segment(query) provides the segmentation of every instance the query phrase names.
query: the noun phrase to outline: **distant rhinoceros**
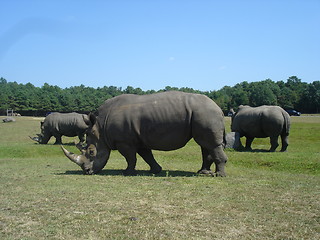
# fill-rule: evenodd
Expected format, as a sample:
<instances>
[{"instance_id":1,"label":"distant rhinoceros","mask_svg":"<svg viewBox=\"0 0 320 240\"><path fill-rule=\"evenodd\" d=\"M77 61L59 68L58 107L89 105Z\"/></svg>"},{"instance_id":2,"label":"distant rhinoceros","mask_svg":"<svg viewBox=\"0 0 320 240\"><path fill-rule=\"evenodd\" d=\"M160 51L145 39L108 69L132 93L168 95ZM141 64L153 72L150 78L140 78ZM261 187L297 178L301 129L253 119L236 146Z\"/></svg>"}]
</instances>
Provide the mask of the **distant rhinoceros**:
<instances>
[{"instance_id":1,"label":"distant rhinoceros","mask_svg":"<svg viewBox=\"0 0 320 240\"><path fill-rule=\"evenodd\" d=\"M155 160L151 150L157 150L168 151L178 149L184 146L192 137L201 146L203 163L199 173L215 176L225 176L224 169L227 157L223 150L225 130L223 113L217 104L207 97L203 95L179 92L173 91L165 92L148 95L134 95L128 94L115 97L106 101L103 105L98 108L98 115L89 114L91 125L87 132L86 145L82 150L82 155L77 155L70 152L61 146L66 156L72 161L79 165L83 170L84 174L90 174L97 173L105 167L111 150L118 150L125 158L127 162L127 167L123 174L127 175L136 175L136 152L140 155L150 167L150 172L155 173L159 173L162 169L160 165ZM215 162L215 173L211 172L210 167Z\"/></svg>"},{"instance_id":2,"label":"distant rhinoceros","mask_svg":"<svg viewBox=\"0 0 320 240\"><path fill-rule=\"evenodd\" d=\"M36 134L39 136L30 138L42 144L47 144L51 137L54 136L56 139L55 144L62 144L61 136L65 136L70 137L78 136L80 141L80 142L84 142L84 135L89 126L90 121L89 120L88 115L84 114L72 113L60 113L56 112L48 115L42 123L41 121L41 134Z\"/></svg>"},{"instance_id":3,"label":"distant rhinoceros","mask_svg":"<svg viewBox=\"0 0 320 240\"><path fill-rule=\"evenodd\" d=\"M246 136L246 144L245 148L248 150L251 150L251 145L255 137L256 138L263 138L270 137L270 141L271 147L269 151L274 152L279 145L278 142L278 137L281 136L282 144L281 151L286 151L288 144L288 138L290 126L290 117L288 113L280 107L276 106L265 106L255 107L245 106L241 105L236 113L234 113L232 117L231 128L232 132L239 132L241 137Z\"/></svg>"}]
</instances>

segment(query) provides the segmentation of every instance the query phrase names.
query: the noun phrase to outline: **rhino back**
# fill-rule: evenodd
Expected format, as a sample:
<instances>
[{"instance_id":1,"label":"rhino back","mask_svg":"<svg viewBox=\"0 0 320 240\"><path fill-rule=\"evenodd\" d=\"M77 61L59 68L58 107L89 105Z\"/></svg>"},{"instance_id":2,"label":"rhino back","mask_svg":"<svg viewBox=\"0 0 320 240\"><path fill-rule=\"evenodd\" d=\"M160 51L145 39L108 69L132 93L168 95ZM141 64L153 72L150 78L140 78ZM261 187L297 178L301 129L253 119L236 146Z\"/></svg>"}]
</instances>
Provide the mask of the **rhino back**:
<instances>
[{"instance_id":1,"label":"rhino back","mask_svg":"<svg viewBox=\"0 0 320 240\"><path fill-rule=\"evenodd\" d=\"M77 135L79 131L80 132L84 132L87 128L88 127L84 121L83 118L83 114L73 113L52 113L45 118L44 125L45 130L49 131L53 133L57 133L72 137Z\"/></svg>"},{"instance_id":2,"label":"rhino back","mask_svg":"<svg viewBox=\"0 0 320 240\"><path fill-rule=\"evenodd\" d=\"M153 149L164 150L170 150L177 149L185 145L195 133L196 129L209 129L218 133L222 132L221 127L224 129L221 109L210 99L202 95L177 92L166 92L156 94L139 96L135 95L122 95L106 102L103 106L99 108L99 115L100 119L104 118L104 122L99 123L104 125L104 130L107 143L112 149L116 149L117 143L125 141L132 144Z\"/></svg>"}]
</instances>

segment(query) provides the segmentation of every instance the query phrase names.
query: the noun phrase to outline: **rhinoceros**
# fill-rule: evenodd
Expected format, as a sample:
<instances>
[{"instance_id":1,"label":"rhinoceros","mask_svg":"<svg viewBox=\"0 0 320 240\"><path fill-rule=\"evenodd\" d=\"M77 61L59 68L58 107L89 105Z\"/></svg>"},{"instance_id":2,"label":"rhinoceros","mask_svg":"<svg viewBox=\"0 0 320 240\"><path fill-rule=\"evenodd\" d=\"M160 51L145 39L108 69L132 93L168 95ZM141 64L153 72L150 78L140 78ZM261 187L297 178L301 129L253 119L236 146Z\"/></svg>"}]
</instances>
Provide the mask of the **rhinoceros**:
<instances>
[{"instance_id":1,"label":"rhinoceros","mask_svg":"<svg viewBox=\"0 0 320 240\"><path fill-rule=\"evenodd\" d=\"M156 174L161 172L162 168L156 161L151 150L157 150L168 151L182 148L192 137L200 145L202 152L202 166L198 173L216 176L225 176L225 164L228 158L224 152L224 141L225 129L223 112L216 103L204 95L187 93L172 91L164 92L147 95L139 95L125 94L110 99L104 102L98 109L96 115L89 114L91 123L89 128L86 133L86 144L81 150L83 154L79 155L70 152L61 146L64 153L69 159L80 166L85 174L92 174L97 173L103 169L107 162L111 150L117 150L123 155L127 162L127 168L123 171L124 175L136 175L135 169L137 160L136 155L138 153L150 167L150 172ZM215 172L211 172L210 166L215 162Z\"/></svg>"},{"instance_id":2,"label":"rhinoceros","mask_svg":"<svg viewBox=\"0 0 320 240\"><path fill-rule=\"evenodd\" d=\"M84 138L85 132L89 126L89 119L87 114L81 114L73 112L74 113L60 113L56 112L48 115L42 123L41 121L41 134L36 134L39 136L30 138L42 144L47 144L51 137L54 136L56 139L55 144L62 144L61 136L66 136L71 137L78 136L80 142L84 142Z\"/></svg>"},{"instance_id":3,"label":"rhinoceros","mask_svg":"<svg viewBox=\"0 0 320 240\"><path fill-rule=\"evenodd\" d=\"M270 141L271 147L268 151L274 152L279 145L278 142L278 137L281 136L282 144L281 151L286 151L288 146L288 138L290 127L290 116L285 110L278 106L270 106L262 105L264 106L255 107L245 106L241 105L236 113L233 114L231 122L231 131L240 133L240 137L246 136L246 144L245 148L248 150L252 150L251 145L255 137L256 138L263 138L270 137Z\"/></svg>"}]
</instances>

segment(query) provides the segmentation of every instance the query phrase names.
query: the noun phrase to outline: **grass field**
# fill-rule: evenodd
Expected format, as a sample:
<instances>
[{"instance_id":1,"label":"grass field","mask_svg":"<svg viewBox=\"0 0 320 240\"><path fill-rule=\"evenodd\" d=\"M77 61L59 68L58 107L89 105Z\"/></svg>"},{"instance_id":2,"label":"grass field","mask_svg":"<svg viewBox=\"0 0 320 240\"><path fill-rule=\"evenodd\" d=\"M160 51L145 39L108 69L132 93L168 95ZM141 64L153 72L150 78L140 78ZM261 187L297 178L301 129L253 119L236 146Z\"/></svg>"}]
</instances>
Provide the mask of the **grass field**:
<instances>
[{"instance_id":1,"label":"grass field","mask_svg":"<svg viewBox=\"0 0 320 240\"><path fill-rule=\"evenodd\" d=\"M85 176L79 167L65 158L59 146L53 145L54 139L47 145L40 145L31 141L28 137L40 132L40 118L20 117L13 123L0 123L0 239L320 239L320 116L292 117L292 126L289 141L288 152L283 153L277 152L273 153L265 152L269 147L269 139L256 139L253 143L254 152L238 152L231 150L226 151L229 158L226 168L227 178L217 178L198 176L195 172L200 169L201 163L200 149L192 140L185 148L169 152L155 152L155 157L165 170L159 175L149 174L147 165L139 157L137 166L138 176L126 177L120 173L126 166L126 162L118 152L113 152L106 167L99 175ZM74 138L63 138L69 150L76 152L76 148L72 144ZM230 132L230 119L226 117L226 129Z\"/></svg>"}]
</instances>

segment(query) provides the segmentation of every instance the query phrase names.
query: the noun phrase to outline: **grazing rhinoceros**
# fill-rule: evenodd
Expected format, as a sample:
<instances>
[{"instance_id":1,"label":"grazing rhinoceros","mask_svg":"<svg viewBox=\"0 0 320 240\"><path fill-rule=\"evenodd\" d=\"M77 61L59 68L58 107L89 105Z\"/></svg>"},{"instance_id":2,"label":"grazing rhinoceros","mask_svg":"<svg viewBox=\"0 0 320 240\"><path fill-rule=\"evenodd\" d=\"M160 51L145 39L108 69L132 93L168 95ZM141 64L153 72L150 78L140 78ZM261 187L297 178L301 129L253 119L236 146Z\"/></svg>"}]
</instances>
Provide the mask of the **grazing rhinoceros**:
<instances>
[{"instance_id":1,"label":"grazing rhinoceros","mask_svg":"<svg viewBox=\"0 0 320 240\"><path fill-rule=\"evenodd\" d=\"M89 120L88 115L84 114L72 113L59 113L58 112L49 114L45 119L44 122L41 122L41 134L36 134L39 136L30 138L42 144L47 144L51 137L54 136L56 140L55 144L62 144L61 136L66 136L71 137L78 136L80 141L80 142L84 142L84 135L89 126Z\"/></svg>"},{"instance_id":2,"label":"grazing rhinoceros","mask_svg":"<svg viewBox=\"0 0 320 240\"><path fill-rule=\"evenodd\" d=\"M136 175L135 169L137 160L136 153L140 155L150 167L150 172L155 173L159 173L162 169L160 165L155 160L151 150L157 150L168 151L178 149L184 146L192 137L201 146L203 163L199 173L204 174L210 174L213 176L226 176L224 169L227 157L223 150L225 130L224 123L224 117L222 112L218 105L206 96L197 94L170 91L148 95L134 95L128 94L115 97L106 101L103 105L98 108L97 116L90 114L91 127L87 130L86 146L82 149L82 155L77 155L70 152L61 146L66 156L72 161L79 165L83 170L84 174L90 174L97 173L105 167L111 150L118 150L125 158L127 162L127 167L123 174L128 175ZM210 168L213 162L215 163L215 173L211 172Z\"/></svg>"},{"instance_id":3,"label":"grazing rhinoceros","mask_svg":"<svg viewBox=\"0 0 320 240\"><path fill-rule=\"evenodd\" d=\"M251 150L251 145L255 137L256 138L263 138L270 137L270 141L271 147L269 151L274 152L279 145L278 142L278 137L281 136L282 144L281 151L286 151L288 144L288 138L290 126L290 117L288 113L280 107L276 106L265 106L255 107L245 106L241 105L236 113L234 113L232 117L231 130L234 132L240 132L240 137L245 136L246 138L246 144L245 148L248 150Z\"/></svg>"}]
</instances>

